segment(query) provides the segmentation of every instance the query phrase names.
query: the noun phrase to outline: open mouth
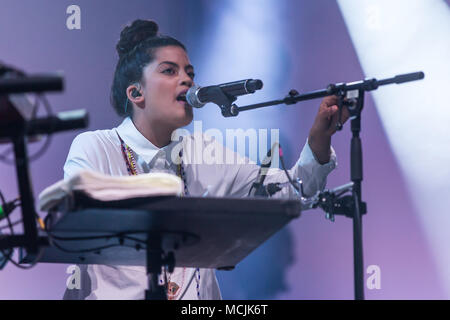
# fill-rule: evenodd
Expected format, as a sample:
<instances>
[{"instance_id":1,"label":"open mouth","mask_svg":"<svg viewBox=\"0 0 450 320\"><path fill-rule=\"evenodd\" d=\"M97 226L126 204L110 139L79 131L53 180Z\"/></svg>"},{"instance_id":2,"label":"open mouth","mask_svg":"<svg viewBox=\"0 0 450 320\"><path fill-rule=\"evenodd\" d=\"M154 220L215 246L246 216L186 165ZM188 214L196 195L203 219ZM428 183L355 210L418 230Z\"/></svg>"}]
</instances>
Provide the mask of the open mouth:
<instances>
[{"instance_id":1,"label":"open mouth","mask_svg":"<svg viewBox=\"0 0 450 320\"><path fill-rule=\"evenodd\" d=\"M176 99L178 101L182 101L186 102L187 101L186 98L186 92L183 92L179 94Z\"/></svg>"}]
</instances>

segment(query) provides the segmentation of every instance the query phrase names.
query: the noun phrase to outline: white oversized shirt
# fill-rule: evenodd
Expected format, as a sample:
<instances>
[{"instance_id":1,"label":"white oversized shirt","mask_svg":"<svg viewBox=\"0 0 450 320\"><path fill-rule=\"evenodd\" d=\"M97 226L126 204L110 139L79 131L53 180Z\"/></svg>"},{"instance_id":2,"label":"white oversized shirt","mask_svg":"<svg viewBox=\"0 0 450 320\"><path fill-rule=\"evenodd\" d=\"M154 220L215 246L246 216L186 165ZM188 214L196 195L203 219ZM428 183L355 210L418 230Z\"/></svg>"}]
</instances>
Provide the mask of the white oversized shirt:
<instances>
[{"instance_id":1,"label":"white oversized shirt","mask_svg":"<svg viewBox=\"0 0 450 320\"><path fill-rule=\"evenodd\" d=\"M177 140L162 148L156 147L137 130L131 119L127 117L117 128L85 132L77 136L72 143L64 168L64 178L68 179L79 171L87 169L113 176L121 176L128 175L127 167L121 151L121 143L118 136L131 148L137 163L137 169L139 173L158 171L176 172L176 164L181 159L177 156L182 148L182 163L185 172L188 192L192 196L237 197L246 197L251 186L258 174L259 166L223 146L213 139L202 134L186 135L181 141ZM81 289L67 289L63 299L143 299L148 285L145 266L134 266L81 265ZM195 272L196 268L176 268L170 279L181 287L176 298L191 299L221 299L221 296L214 269L200 269L200 278ZM332 147L330 162L322 165L317 162L307 141L297 162L289 171L292 177L302 179L305 195L311 195L325 187L327 175L336 167L336 156ZM272 169L264 182L287 182L286 174L280 169ZM280 197L293 197L292 188L284 188L275 196Z\"/></svg>"}]
</instances>

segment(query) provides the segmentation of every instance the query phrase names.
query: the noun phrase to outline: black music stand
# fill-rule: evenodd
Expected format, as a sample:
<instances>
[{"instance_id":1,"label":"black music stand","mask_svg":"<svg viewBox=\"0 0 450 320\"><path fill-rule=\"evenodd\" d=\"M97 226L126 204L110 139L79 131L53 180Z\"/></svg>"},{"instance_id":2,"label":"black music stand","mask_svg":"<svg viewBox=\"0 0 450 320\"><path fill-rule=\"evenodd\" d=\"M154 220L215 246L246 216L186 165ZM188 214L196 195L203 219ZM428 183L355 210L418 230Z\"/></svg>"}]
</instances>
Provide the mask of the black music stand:
<instances>
[{"instance_id":1,"label":"black music stand","mask_svg":"<svg viewBox=\"0 0 450 320\"><path fill-rule=\"evenodd\" d=\"M46 221L49 231L50 246L45 249L39 262L90 264L125 265L135 265L146 266L149 277L149 288L146 292L146 299L167 299L164 287L158 285L158 277L163 266L167 266L171 269L178 267L212 268L230 270L266 240L292 220L300 216L301 202L297 200L277 199L223 198L176 197L172 196L138 198L105 202L92 199L77 191L72 197L68 197L56 212L51 210Z\"/></svg>"}]
</instances>

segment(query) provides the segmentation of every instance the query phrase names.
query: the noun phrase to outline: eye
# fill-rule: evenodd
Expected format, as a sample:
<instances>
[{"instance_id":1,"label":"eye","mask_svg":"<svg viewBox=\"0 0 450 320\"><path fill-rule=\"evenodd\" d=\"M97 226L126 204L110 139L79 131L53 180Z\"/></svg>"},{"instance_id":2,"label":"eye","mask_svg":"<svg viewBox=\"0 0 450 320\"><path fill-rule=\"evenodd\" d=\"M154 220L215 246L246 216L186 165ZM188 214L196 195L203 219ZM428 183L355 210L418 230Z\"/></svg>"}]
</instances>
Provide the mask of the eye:
<instances>
[{"instance_id":1,"label":"eye","mask_svg":"<svg viewBox=\"0 0 450 320\"><path fill-rule=\"evenodd\" d=\"M176 72L174 68L168 68L164 70L161 72L167 74L171 75L174 75Z\"/></svg>"},{"instance_id":2,"label":"eye","mask_svg":"<svg viewBox=\"0 0 450 320\"><path fill-rule=\"evenodd\" d=\"M193 72L189 72L188 75L191 79L194 79L195 75L195 73Z\"/></svg>"}]
</instances>

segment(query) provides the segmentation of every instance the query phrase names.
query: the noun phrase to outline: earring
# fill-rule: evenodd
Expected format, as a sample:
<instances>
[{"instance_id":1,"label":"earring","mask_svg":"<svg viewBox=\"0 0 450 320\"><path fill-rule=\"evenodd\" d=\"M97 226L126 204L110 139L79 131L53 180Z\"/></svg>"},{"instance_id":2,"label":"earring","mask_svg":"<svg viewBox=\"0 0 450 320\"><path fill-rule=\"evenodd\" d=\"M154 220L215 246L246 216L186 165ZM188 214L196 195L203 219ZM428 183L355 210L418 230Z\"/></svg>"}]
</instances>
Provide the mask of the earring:
<instances>
[{"instance_id":1,"label":"earring","mask_svg":"<svg viewBox=\"0 0 450 320\"><path fill-rule=\"evenodd\" d=\"M132 94L131 93L132 97L137 98L135 97L141 96L141 93L135 89L133 89Z\"/></svg>"},{"instance_id":2,"label":"earring","mask_svg":"<svg viewBox=\"0 0 450 320\"><path fill-rule=\"evenodd\" d=\"M136 84L137 90L136 88L134 89L133 90L131 95L133 96L131 97L137 98L135 97L141 96L140 89L141 91L141 87L139 83Z\"/></svg>"}]
</instances>

